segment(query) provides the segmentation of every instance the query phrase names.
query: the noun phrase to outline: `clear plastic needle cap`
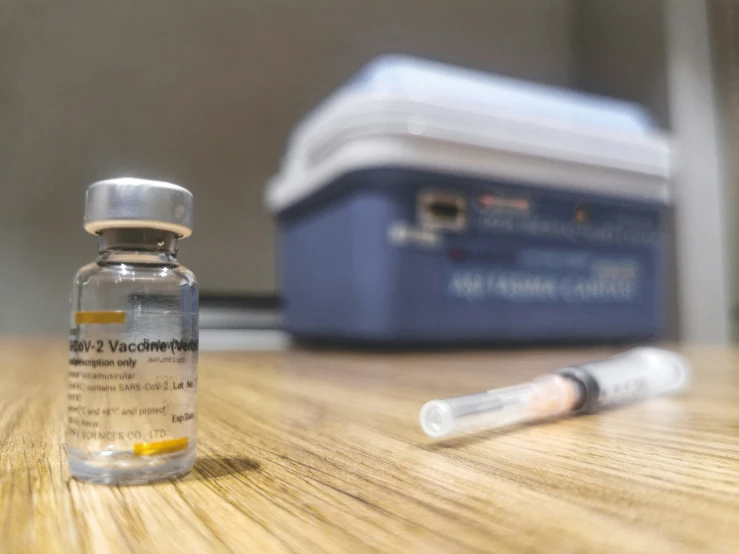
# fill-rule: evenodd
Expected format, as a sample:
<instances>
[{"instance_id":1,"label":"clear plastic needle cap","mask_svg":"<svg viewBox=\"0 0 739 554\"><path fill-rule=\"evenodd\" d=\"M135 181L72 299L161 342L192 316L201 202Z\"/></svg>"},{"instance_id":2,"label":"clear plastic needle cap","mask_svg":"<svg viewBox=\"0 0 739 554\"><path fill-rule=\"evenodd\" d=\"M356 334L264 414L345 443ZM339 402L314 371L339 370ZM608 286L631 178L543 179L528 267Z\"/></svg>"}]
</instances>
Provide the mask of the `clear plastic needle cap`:
<instances>
[{"instance_id":1,"label":"clear plastic needle cap","mask_svg":"<svg viewBox=\"0 0 739 554\"><path fill-rule=\"evenodd\" d=\"M427 402L420 411L420 423L423 430L429 437L438 438L451 434L484 427L491 428L500 427L517 423L556 416L571 411L579 400L580 391L572 381L559 375L544 375L530 382L510 387L492 390L476 394Z\"/></svg>"}]
</instances>

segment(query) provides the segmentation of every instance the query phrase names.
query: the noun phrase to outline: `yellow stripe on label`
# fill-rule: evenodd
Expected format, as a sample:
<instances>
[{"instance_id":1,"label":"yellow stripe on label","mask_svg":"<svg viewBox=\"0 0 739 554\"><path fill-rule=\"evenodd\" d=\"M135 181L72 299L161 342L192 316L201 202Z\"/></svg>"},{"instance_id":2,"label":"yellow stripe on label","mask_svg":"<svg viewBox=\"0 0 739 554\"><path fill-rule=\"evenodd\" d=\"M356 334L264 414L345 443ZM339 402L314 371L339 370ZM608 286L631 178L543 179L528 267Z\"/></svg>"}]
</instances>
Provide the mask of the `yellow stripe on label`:
<instances>
[{"instance_id":1,"label":"yellow stripe on label","mask_svg":"<svg viewBox=\"0 0 739 554\"><path fill-rule=\"evenodd\" d=\"M75 313L75 325L88 324L124 324L126 320L126 313L122 311L83 311Z\"/></svg>"},{"instance_id":2,"label":"yellow stripe on label","mask_svg":"<svg viewBox=\"0 0 739 554\"><path fill-rule=\"evenodd\" d=\"M168 453L178 452L187 448L189 441L189 437L180 438L154 442L138 443L134 444L134 455L139 456L149 456Z\"/></svg>"}]
</instances>

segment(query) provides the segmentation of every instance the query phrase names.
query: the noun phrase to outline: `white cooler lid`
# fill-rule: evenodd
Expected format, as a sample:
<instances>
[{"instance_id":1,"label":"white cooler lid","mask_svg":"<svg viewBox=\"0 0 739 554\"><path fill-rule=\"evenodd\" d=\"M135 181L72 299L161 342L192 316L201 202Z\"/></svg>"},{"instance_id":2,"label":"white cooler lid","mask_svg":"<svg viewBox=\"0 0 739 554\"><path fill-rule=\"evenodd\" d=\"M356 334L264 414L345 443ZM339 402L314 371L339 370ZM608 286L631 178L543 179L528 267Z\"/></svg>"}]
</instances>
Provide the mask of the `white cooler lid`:
<instances>
[{"instance_id":1,"label":"white cooler lid","mask_svg":"<svg viewBox=\"0 0 739 554\"><path fill-rule=\"evenodd\" d=\"M271 210L280 212L346 174L357 170L384 167L401 167L525 183L565 190L579 190L627 198L665 202L669 200L670 146L668 139L656 129L644 110L635 104L406 57L393 56L377 59L327 99L297 125L289 141L281 170L268 185L266 202Z\"/></svg>"}]
</instances>

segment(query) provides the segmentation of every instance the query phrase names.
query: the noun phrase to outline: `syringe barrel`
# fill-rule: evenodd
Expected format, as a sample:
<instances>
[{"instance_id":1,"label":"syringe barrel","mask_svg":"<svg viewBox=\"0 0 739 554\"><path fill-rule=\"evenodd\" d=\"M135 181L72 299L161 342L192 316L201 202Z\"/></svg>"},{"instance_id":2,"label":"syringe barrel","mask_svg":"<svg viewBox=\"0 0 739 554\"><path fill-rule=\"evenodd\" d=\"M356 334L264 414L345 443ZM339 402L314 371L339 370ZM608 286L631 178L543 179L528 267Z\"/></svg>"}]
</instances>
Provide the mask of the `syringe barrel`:
<instances>
[{"instance_id":1,"label":"syringe barrel","mask_svg":"<svg viewBox=\"0 0 739 554\"><path fill-rule=\"evenodd\" d=\"M583 390L582 401L576 411L580 413L590 413L614 406L637 401L654 396L678 392L688 385L690 374L690 366L683 357L673 352L651 347L643 347L631 350L623 354L603 360L565 368L557 372L579 383Z\"/></svg>"}]
</instances>

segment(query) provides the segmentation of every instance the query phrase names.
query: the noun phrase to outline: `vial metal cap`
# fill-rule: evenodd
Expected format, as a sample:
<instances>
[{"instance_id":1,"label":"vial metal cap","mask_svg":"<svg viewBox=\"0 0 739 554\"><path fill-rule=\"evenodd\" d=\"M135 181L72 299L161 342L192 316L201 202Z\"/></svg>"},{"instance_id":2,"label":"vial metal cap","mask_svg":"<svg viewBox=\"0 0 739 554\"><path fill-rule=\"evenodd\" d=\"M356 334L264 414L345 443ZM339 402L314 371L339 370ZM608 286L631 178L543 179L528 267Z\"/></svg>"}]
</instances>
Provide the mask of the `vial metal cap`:
<instances>
[{"instance_id":1,"label":"vial metal cap","mask_svg":"<svg viewBox=\"0 0 739 554\"><path fill-rule=\"evenodd\" d=\"M119 178L99 181L89 185L86 194L86 202L84 224L85 230L94 235L105 229L118 228L149 228L166 230L174 232L183 238L191 235L193 226L193 195L185 188L167 182L134 178Z\"/></svg>"}]
</instances>

